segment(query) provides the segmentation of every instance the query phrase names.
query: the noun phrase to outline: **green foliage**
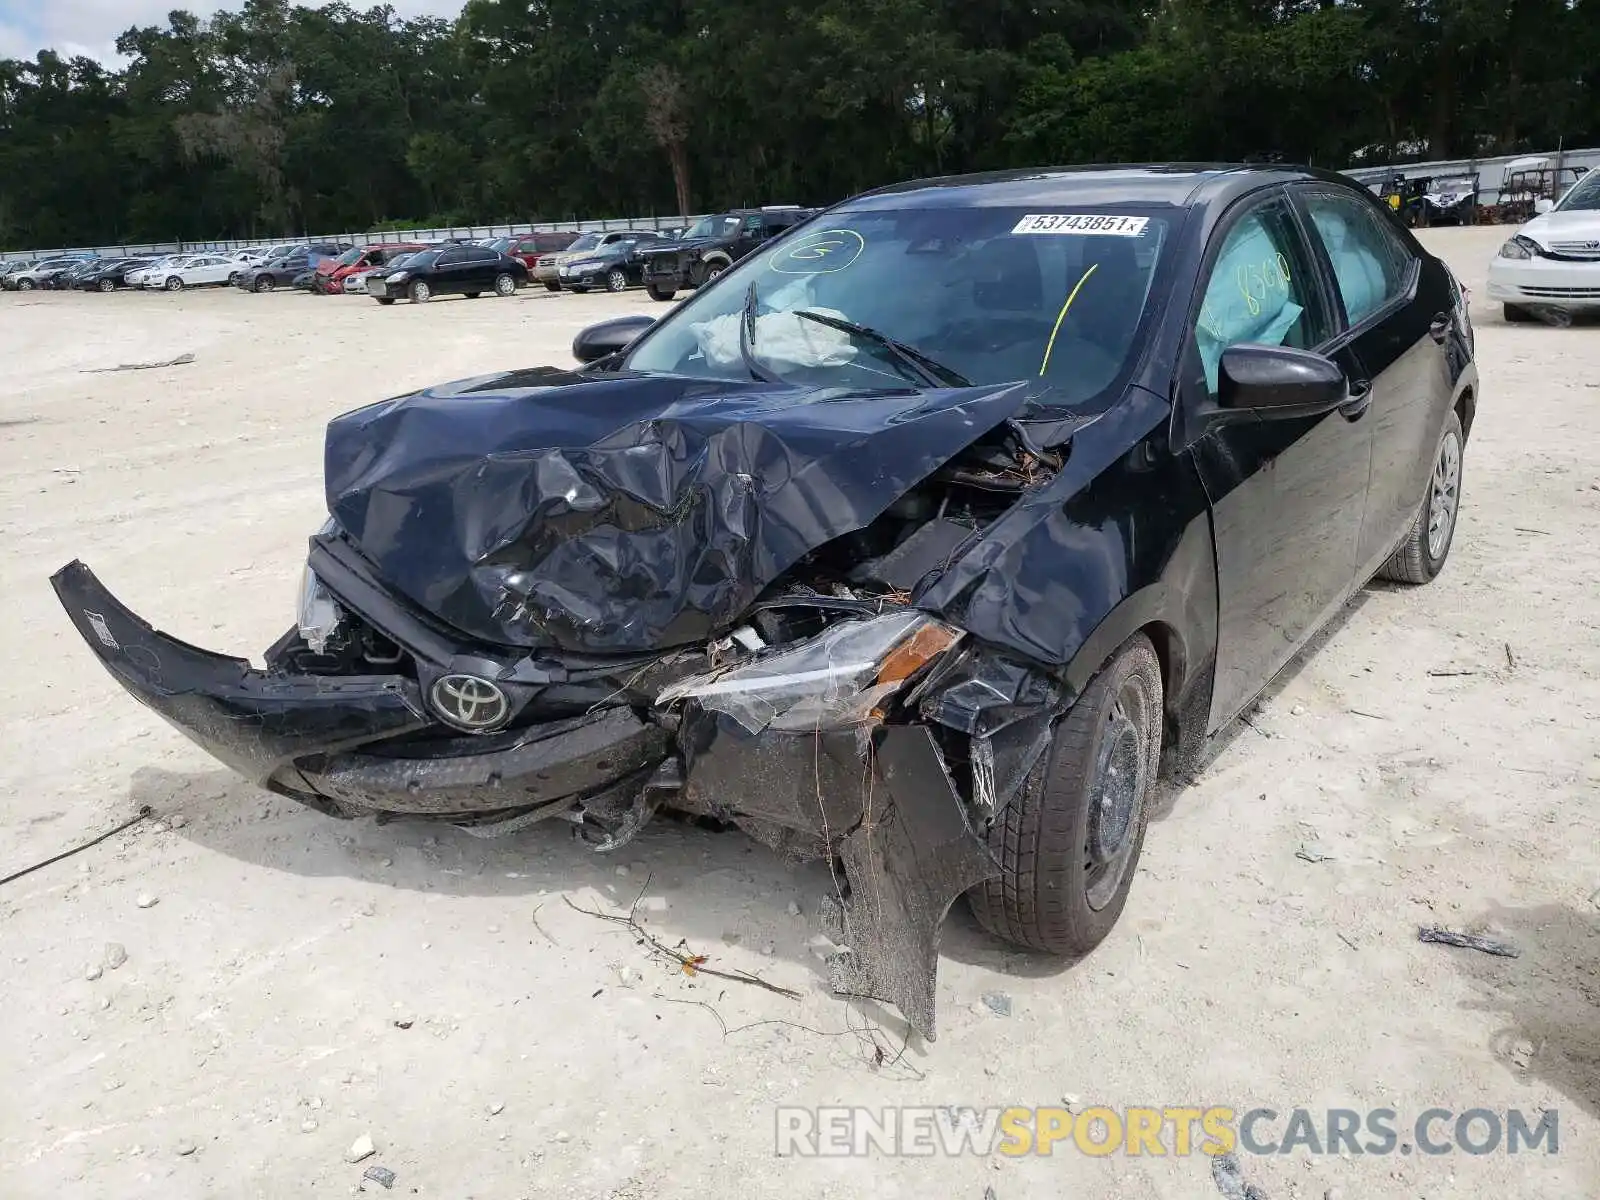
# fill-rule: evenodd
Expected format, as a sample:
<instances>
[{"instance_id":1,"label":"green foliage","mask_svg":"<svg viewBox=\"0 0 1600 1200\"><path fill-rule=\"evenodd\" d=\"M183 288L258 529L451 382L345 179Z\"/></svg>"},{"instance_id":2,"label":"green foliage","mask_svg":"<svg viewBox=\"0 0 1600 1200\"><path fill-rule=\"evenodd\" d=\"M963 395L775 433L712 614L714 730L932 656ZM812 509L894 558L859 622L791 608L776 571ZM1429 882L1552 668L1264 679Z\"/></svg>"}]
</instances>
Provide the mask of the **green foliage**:
<instances>
[{"instance_id":1,"label":"green foliage","mask_svg":"<svg viewBox=\"0 0 1600 1200\"><path fill-rule=\"evenodd\" d=\"M1406 146L1442 157L1600 140L1600 0L900 0L467 0L459 19L400 18L392 8L253 0L207 19L184 11L120 37L121 68L44 52L33 62L0 61L0 245L15 247L413 227L409 214L456 224L682 213L739 204L831 201L865 188L920 175L1082 161L1281 157L1339 167L1363 151L1379 162Z\"/></svg>"}]
</instances>

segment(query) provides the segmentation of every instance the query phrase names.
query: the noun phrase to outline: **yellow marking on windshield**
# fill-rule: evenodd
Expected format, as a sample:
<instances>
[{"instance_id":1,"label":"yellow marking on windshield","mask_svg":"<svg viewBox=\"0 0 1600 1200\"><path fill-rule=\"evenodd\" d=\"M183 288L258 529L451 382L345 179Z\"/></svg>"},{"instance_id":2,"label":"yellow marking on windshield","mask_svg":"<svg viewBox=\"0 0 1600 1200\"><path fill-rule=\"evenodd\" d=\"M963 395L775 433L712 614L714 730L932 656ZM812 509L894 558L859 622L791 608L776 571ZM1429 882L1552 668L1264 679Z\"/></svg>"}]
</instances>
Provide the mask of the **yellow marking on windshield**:
<instances>
[{"instance_id":1,"label":"yellow marking on windshield","mask_svg":"<svg viewBox=\"0 0 1600 1200\"><path fill-rule=\"evenodd\" d=\"M1061 309L1046 348L1039 372L1039 377L1043 377L1046 372L1057 336L1067 314L1078 294L1091 275L1095 272L1099 264L1095 263L1090 266L1071 291Z\"/></svg>"}]
</instances>

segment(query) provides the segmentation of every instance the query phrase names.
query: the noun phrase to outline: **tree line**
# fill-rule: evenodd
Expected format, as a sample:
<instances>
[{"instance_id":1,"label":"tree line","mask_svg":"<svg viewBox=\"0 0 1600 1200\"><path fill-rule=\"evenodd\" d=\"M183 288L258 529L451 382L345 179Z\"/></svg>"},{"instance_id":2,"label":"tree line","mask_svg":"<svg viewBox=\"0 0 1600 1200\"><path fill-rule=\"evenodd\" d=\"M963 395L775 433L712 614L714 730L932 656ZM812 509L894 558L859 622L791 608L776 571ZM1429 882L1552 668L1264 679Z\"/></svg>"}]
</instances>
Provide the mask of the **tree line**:
<instances>
[{"instance_id":1,"label":"tree line","mask_svg":"<svg viewBox=\"0 0 1600 1200\"><path fill-rule=\"evenodd\" d=\"M243 9L205 17L174 10L164 26L132 27L116 40L122 66L42 51L34 61L0 60L0 247L283 235L392 227L686 213L742 204L830 202L880 183L933 174L1072 162L1278 158L1328 166L1600 143L1600 0L714 0L468 0L458 19L400 18L392 8L248 0Z\"/></svg>"}]
</instances>

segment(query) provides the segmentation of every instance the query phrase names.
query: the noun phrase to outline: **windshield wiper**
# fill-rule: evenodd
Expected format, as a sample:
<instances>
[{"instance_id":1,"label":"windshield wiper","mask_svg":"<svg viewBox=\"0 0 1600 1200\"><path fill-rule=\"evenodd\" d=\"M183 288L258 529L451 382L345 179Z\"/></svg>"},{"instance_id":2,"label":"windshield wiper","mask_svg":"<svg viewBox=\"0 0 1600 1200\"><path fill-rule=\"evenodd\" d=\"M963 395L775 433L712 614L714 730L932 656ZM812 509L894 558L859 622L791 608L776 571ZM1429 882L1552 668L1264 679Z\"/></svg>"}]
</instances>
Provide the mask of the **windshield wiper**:
<instances>
[{"instance_id":1,"label":"windshield wiper","mask_svg":"<svg viewBox=\"0 0 1600 1200\"><path fill-rule=\"evenodd\" d=\"M974 386L965 377L915 349L871 328L842 319L807 310L795 310L794 315L869 340L884 348L891 356L914 372L925 383L935 387L969 387Z\"/></svg>"},{"instance_id":2,"label":"windshield wiper","mask_svg":"<svg viewBox=\"0 0 1600 1200\"><path fill-rule=\"evenodd\" d=\"M747 291L740 319L739 338L739 348L743 364L754 380L772 383L782 383L781 378L762 367L754 356L753 348L756 332L756 321L758 305L757 286L753 281Z\"/></svg>"}]
</instances>

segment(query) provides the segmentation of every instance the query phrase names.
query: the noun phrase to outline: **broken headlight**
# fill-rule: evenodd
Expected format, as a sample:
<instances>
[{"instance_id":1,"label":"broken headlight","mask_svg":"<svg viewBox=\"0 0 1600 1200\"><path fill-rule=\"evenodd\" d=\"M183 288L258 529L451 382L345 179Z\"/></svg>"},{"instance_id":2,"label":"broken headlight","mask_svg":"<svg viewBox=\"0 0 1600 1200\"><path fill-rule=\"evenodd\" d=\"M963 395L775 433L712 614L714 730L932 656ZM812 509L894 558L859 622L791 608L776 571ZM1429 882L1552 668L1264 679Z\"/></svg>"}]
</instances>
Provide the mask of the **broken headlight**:
<instances>
[{"instance_id":1,"label":"broken headlight","mask_svg":"<svg viewBox=\"0 0 1600 1200\"><path fill-rule=\"evenodd\" d=\"M766 729L808 731L846 728L872 720L876 709L920 669L954 646L963 633L918 611L900 611L870 619L839 622L813 638L746 663L678 681L660 693L656 705L664 707L682 699L695 699L706 711L726 713L752 734Z\"/></svg>"},{"instance_id":2,"label":"broken headlight","mask_svg":"<svg viewBox=\"0 0 1600 1200\"><path fill-rule=\"evenodd\" d=\"M338 629L343 619L342 609L307 564L302 573L297 621L299 633L313 652L319 655L325 653L328 641ZM331 517L318 532L319 537L335 532L336 524Z\"/></svg>"}]
</instances>

